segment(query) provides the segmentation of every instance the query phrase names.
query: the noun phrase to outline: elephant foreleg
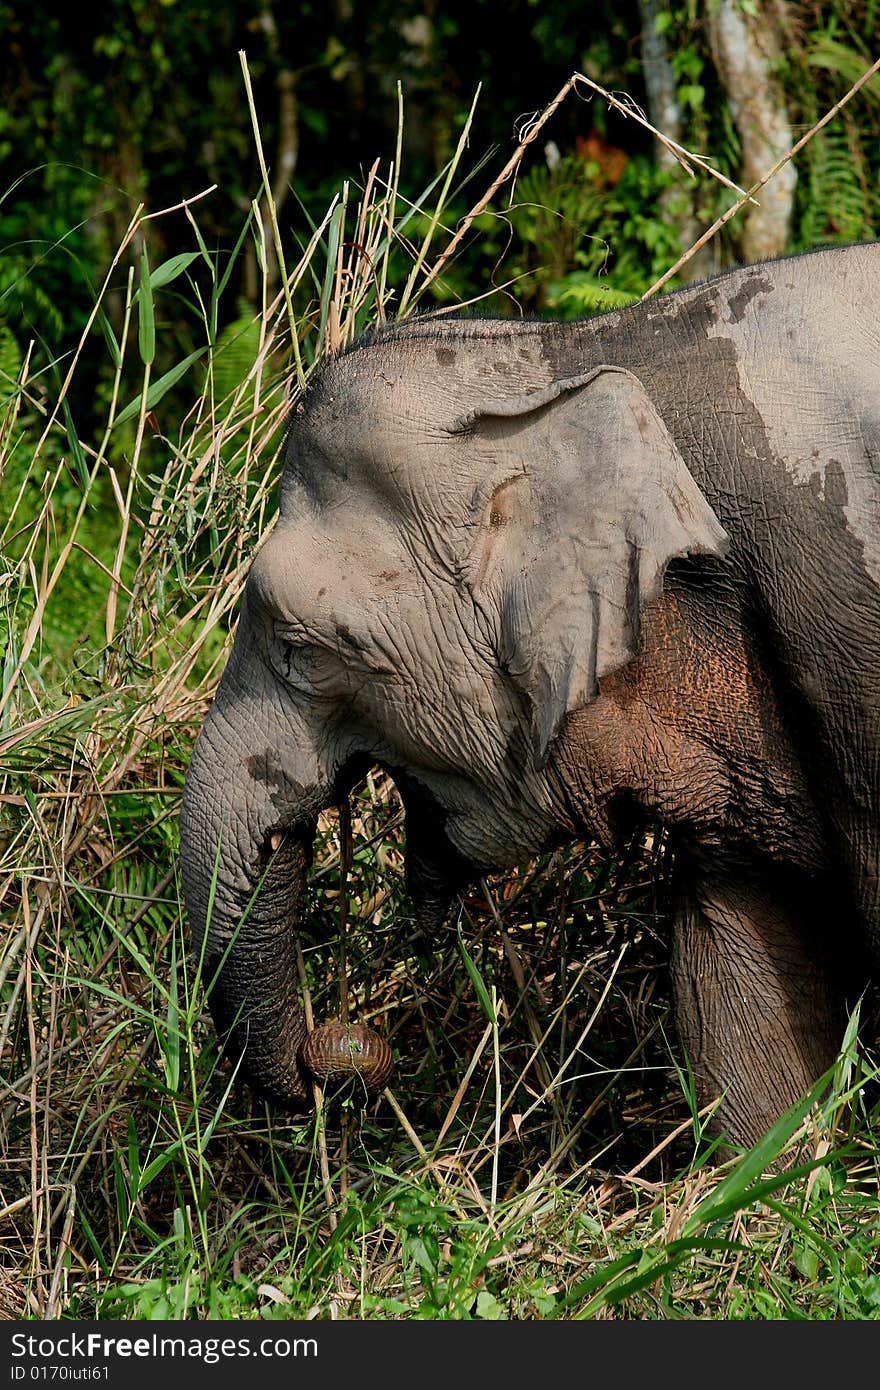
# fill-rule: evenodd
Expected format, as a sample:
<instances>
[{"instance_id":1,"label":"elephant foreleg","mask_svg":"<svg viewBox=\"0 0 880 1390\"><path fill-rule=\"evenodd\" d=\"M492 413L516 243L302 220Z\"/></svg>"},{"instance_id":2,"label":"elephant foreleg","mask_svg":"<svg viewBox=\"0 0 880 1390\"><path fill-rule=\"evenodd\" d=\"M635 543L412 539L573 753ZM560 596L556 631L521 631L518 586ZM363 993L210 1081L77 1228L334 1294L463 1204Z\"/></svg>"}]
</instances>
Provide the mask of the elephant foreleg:
<instances>
[{"instance_id":1,"label":"elephant foreleg","mask_svg":"<svg viewBox=\"0 0 880 1390\"><path fill-rule=\"evenodd\" d=\"M692 1063L701 1104L720 1098L713 1128L736 1144L751 1145L833 1064L842 1039L846 1013L845 991L830 962L827 941L837 933L834 918L826 916L817 887L781 870L727 869L721 873L714 867L691 877L679 900L674 925L672 969L678 1035ZM838 939L835 946L842 959L849 946Z\"/></svg>"}]
</instances>

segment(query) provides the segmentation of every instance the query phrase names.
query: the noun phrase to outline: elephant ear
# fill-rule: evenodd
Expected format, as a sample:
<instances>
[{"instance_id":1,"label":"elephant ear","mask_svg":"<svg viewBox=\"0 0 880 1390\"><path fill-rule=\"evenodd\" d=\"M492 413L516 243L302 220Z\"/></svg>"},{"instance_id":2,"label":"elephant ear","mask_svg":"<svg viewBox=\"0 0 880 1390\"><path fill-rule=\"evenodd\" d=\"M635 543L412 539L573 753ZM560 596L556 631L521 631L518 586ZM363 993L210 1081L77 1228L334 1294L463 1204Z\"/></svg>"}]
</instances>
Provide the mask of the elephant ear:
<instances>
[{"instance_id":1,"label":"elephant ear","mask_svg":"<svg viewBox=\"0 0 880 1390\"><path fill-rule=\"evenodd\" d=\"M559 380L534 393L484 406L458 424L510 468L488 497L471 581L477 601L492 600L501 663L530 702L532 743L536 764L541 766L567 714L596 698L599 679L624 666L638 653L642 607L660 596L665 568L673 558L696 554L724 555L728 537L689 471L666 426L638 378L624 369L601 365L581 375Z\"/></svg>"}]
</instances>

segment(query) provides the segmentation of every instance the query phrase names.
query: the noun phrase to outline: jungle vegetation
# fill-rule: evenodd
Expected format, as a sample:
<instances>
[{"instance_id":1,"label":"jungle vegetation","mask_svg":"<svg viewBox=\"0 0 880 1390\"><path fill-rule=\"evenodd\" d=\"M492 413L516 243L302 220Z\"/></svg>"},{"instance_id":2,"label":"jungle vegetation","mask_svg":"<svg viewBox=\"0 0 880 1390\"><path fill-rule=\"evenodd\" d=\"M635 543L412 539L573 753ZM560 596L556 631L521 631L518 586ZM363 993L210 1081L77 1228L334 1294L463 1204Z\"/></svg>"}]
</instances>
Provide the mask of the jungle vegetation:
<instances>
[{"instance_id":1,"label":"jungle vegetation","mask_svg":"<svg viewBox=\"0 0 880 1390\"><path fill-rule=\"evenodd\" d=\"M176 811L189 753L228 652L247 561L272 521L289 400L324 356L383 318L439 310L574 317L631 302L651 289L747 188L842 99L877 59L878 0L754 4L751 0L510 0L337 0L279 5L270 0L117 0L92 8L0 2L0 670L0 1316L8 1318L877 1318L879 1112L869 1000L860 1043L853 1018L829 1092L806 1097L754 1150L720 1163L671 1041L662 910L663 836L647 835L616 860L583 843L474 888L445 937L428 942L415 928L402 883L402 818L393 785L376 771L322 827L310 884L315 935L303 952L303 985L322 1018L346 1005L387 1034L398 1062L390 1093L365 1107L357 1094L328 1095L314 1118L268 1111L220 1059L187 940L178 885ZM790 161L754 210L747 204L664 287L740 260L875 237L880 225L880 78L874 76ZM574 72L584 74L524 151L515 176L494 184L540 114ZM644 121L711 165L684 168ZM775 1165L796 1144L795 1166Z\"/></svg>"}]
</instances>

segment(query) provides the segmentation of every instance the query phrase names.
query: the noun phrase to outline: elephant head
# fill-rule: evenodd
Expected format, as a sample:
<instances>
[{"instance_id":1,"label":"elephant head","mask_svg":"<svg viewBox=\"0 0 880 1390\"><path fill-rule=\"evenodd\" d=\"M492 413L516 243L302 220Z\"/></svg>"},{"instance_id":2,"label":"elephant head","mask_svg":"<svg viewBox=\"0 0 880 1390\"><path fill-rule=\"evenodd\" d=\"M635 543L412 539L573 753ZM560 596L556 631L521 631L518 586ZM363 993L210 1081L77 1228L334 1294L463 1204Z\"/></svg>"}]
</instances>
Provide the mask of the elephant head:
<instances>
[{"instance_id":1,"label":"elephant head","mask_svg":"<svg viewBox=\"0 0 880 1390\"><path fill-rule=\"evenodd\" d=\"M287 445L278 519L249 573L234 649L191 760L181 814L182 883L218 1030L261 1092L297 1104L307 1093L296 1057L305 1029L297 994L295 939L303 923L305 880L318 813L343 797L364 768L379 764L395 778L405 804L408 886L422 922L438 924L456 891L480 872L508 868L556 840L567 824L554 768L554 747L568 715L597 696L599 680L628 663L639 650L641 613L660 594L665 567L676 556L723 553L727 539L642 383L630 372L606 365L560 379L543 355L538 327L486 337L462 325L394 329L336 359L293 412Z\"/></svg>"}]
</instances>

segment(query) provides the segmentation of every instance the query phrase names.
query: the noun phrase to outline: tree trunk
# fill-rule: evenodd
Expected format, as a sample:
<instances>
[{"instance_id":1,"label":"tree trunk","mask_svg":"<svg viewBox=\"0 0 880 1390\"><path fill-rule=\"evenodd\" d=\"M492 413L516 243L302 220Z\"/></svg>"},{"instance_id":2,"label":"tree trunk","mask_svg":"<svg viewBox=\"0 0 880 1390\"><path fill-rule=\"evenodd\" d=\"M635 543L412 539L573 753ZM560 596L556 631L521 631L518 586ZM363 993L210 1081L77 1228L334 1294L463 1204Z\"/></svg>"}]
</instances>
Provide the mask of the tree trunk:
<instances>
[{"instance_id":1,"label":"tree trunk","mask_svg":"<svg viewBox=\"0 0 880 1390\"><path fill-rule=\"evenodd\" d=\"M706 7L706 21L711 51L742 145L742 165L738 180L746 189L756 182L794 143L782 89L772 69L781 56L777 36L777 17L775 5L758 6L755 14L745 13L738 0L710 0ZM786 164L760 193L760 206L749 206L741 224L740 251L743 262L751 263L782 255L787 245L797 175L792 163Z\"/></svg>"},{"instance_id":2,"label":"tree trunk","mask_svg":"<svg viewBox=\"0 0 880 1390\"><path fill-rule=\"evenodd\" d=\"M684 127L681 107L677 98L675 79L664 33L658 31L656 21L664 9L663 0L639 0L642 57L649 118L653 126L671 140L683 145ZM664 218L675 227L683 252L697 240L701 230L693 211L693 183L674 155L662 141L656 140L656 159L659 167L675 176L675 180L663 193L660 200ZM687 280L705 277L718 268L714 262L714 247L710 244L697 253L682 269L681 278Z\"/></svg>"}]
</instances>

